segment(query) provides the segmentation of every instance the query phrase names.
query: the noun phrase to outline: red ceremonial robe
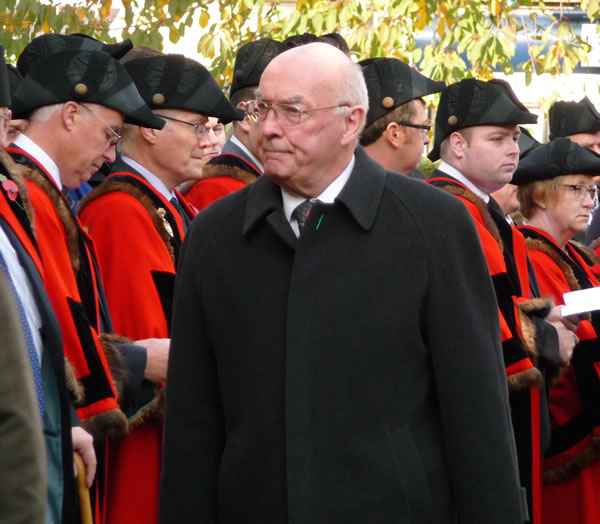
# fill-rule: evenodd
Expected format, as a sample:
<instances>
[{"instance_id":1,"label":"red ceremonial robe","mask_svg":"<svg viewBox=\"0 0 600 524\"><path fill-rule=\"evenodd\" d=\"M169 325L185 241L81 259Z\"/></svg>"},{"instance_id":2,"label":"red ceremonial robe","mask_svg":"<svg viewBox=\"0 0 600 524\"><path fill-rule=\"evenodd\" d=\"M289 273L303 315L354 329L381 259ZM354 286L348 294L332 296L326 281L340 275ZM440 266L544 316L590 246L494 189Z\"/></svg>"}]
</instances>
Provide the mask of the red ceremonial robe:
<instances>
[{"instance_id":1,"label":"red ceremonial robe","mask_svg":"<svg viewBox=\"0 0 600 524\"><path fill-rule=\"evenodd\" d=\"M84 427L95 437L99 463L102 464L103 445L99 444L105 437L123 434L127 428L127 419L119 407L116 390L107 357L116 362L120 361L119 353L107 336L101 341L101 331L111 331L110 316L99 296L100 277L96 266L93 241L81 226L69 207L69 203L52 177L36 159L18 147L9 147L8 151L16 162L32 168L25 173L30 202L34 212L34 228L43 264L46 289L60 325L64 344L64 353L74 370L76 377L83 388L83 400L76 403L78 415ZM102 519L105 479L101 466L96 476L94 509L99 523Z\"/></svg>"},{"instance_id":2,"label":"red ceremonial robe","mask_svg":"<svg viewBox=\"0 0 600 524\"><path fill-rule=\"evenodd\" d=\"M119 160L113 167L113 172L104 182L85 197L79 206L79 217L95 241L109 305L116 330L134 339L157 338L168 338L177 258L184 234L183 219L173 205L129 165ZM127 524L133 522L152 523L158 521L158 496L162 441L162 420L145 417L140 424L133 425L129 434L121 439L111 441L109 461L109 490L107 494L107 523L112 524ZM176 193L189 218L196 214Z\"/></svg>"},{"instance_id":3,"label":"red ceremonial robe","mask_svg":"<svg viewBox=\"0 0 600 524\"><path fill-rule=\"evenodd\" d=\"M540 370L543 350L537 342L541 337L537 332L539 321L535 321L534 317L544 317L552 305L551 301L532 296L531 289L536 289L536 282L530 280L529 267L525 240L516 228L509 226L499 208L496 213L464 185L437 169L428 182L454 195L464 203L474 220L493 281L497 299L512 418L519 463L521 483L527 490L531 521L535 524L541 523L541 458L544 436L541 426L547 418L547 410L540 389L543 383L543 374ZM497 204L492 199L492 206Z\"/></svg>"},{"instance_id":4,"label":"red ceremonial robe","mask_svg":"<svg viewBox=\"0 0 600 524\"><path fill-rule=\"evenodd\" d=\"M594 311L591 315L591 321L583 320L576 333L580 341L575 347L570 366L549 389L549 402L552 432L550 446L544 455L543 520L545 524L594 524L600 522L600 498L597 493L600 482L600 340L600 312ZM590 255L581 251L582 247L568 242L564 251L541 229L525 226L519 228L526 238L530 257L542 292L553 296L557 304L564 304L563 293L600 286L599 281L587 262Z\"/></svg>"},{"instance_id":5,"label":"red ceremonial robe","mask_svg":"<svg viewBox=\"0 0 600 524\"><path fill-rule=\"evenodd\" d=\"M234 192L255 181L261 174L260 170L248 160L237 154L229 152L224 152L207 163L203 168L203 178L197 181L184 195L186 200L199 210L203 209L220 198Z\"/></svg>"}]
</instances>

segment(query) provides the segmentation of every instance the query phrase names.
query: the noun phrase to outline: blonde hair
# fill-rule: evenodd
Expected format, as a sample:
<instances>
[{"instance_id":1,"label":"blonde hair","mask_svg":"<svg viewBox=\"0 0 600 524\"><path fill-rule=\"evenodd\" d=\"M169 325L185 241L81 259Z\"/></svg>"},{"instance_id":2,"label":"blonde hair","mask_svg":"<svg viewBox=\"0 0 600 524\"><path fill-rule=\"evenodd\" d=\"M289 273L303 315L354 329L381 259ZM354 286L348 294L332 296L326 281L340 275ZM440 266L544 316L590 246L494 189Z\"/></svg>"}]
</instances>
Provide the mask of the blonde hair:
<instances>
[{"instance_id":1,"label":"blonde hair","mask_svg":"<svg viewBox=\"0 0 600 524\"><path fill-rule=\"evenodd\" d=\"M517 190L517 197L520 203L520 213L527 219L532 218L539 203L549 204L551 205L555 203L557 199L557 191L566 176L559 176L553 178L531 182L527 184L519 186Z\"/></svg>"}]
</instances>

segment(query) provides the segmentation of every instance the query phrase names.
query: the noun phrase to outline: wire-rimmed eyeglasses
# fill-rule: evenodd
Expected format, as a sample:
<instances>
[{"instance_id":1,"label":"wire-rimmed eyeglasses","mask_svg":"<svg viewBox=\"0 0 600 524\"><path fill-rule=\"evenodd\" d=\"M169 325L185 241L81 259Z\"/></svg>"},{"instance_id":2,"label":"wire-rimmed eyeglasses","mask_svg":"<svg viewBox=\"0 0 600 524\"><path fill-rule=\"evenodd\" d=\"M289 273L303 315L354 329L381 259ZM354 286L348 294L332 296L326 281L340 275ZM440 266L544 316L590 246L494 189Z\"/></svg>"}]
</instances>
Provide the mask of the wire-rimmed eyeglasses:
<instances>
[{"instance_id":1,"label":"wire-rimmed eyeglasses","mask_svg":"<svg viewBox=\"0 0 600 524\"><path fill-rule=\"evenodd\" d=\"M598 188L595 186L589 187L582 184L559 184L560 186L569 188L574 196L577 200L583 200L587 193L594 202L597 199L598 193Z\"/></svg>"},{"instance_id":2,"label":"wire-rimmed eyeglasses","mask_svg":"<svg viewBox=\"0 0 600 524\"><path fill-rule=\"evenodd\" d=\"M111 133L114 138L107 137L107 145L110 147L117 146L122 140L122 136L118 133L90 108L83 104L79 104L83 107L93 116L104 125L107 130Z\"/></svg>"},{"instance_id":3,"label":"wire-rimmed eyeglasses","mask_svg":"<svg viewBox=\"0 0 600 524\"><path fill-rule=\"evenodd\" d=\"M247 102L246 111L249 116L259 121L264 121L267 117L270 110L273 110L276 119L279 124L283 126L292 126L297 125L301 122L303 115L320 110L332 109L342 107L350 107L350 104L345 103L322 107L307 109L301 109L291 104L279 103L270 103L263 101L254 101Z\"/></svg>"},{"instance_id":4,"label":"wire-rimmed eyeglasses","mask_svg":"<svg viewBox=\"0 0 600 524\"><path fill-rule=\"evenodd\" d=\"M209 133L210 129L203 124L190 122L172 117L164 115L156 114L156 116L162 118L183 124L193 127L195 133L197 137L203 136Z\"/></svg>"}]
</instances>

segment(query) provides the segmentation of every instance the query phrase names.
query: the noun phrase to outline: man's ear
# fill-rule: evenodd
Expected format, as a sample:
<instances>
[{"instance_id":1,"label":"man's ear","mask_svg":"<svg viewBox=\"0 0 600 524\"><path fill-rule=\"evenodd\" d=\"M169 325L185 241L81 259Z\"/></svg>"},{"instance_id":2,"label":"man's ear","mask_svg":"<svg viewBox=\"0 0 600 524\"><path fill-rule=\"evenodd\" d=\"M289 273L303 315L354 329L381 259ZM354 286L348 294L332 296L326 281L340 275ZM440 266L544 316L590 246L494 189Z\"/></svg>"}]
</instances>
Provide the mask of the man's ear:
<instances>
[{"instance_id":1,"label":"man's ear","mask_svg":"<svg viewBox=\"0 0 600 524\"><path fill-rule=\"evenodd\" d=\"M400 137L403 131L400 127L396 122L390 122L385 129L382 134L382 135L392 148L396 149L399 147L401 142Z\"/></svg>"},{"instance_id":2,"label":"man's ear","mask_svg":"<svg viewBox=\"0 0 600 524\"><path fill-rule=\"evenodd\" d=\"M63 104L61 114L62 120L61 118L62 123L66 130L70 132L76 128L77 124L77 120L82 117L83 108L75 102L71 101L68 101Z\"/></svg>"},{"instance_id":3,"label":"man's ear","mask_svg":"<svg viewBox=\"0 0 600 524\"><path fill-rule=\"evenodd\" d=\"M158 134L162 130L151 129L153 128L138 127L139 132L144 141L152 145L156 144L158 138Z\"/></svg>"},{"instance_id":4,"label":"man's ear","mask_svg":"<svg viewBox=\"0 0 600 524\"><path fill-rule=\"evenodd\" d=\"M233 126L238 125L244 132L249 133L251 129L251 126L255 125L255 122L245 113L244 119L240 121L236 121L232 123ZM236 107L241 110L246 111L247 107L247 103L244 101L238 103ZM235 126L234 129L235 131Z\"/></svg>"},{"instance_id":5,"label":"man's ear","mask_svg":"<svg viewBox=\"0 0 600 524\"><path fill-rule=\"evenodd\" d=\"M366 118L366 111L364 107L360 105L356 105L348 108L348 110L345 116L345 130L342 135L340 143L343 145L347 145L351 143L356 143L361 128Z\"/></svg>"},{"instance_id":6,"label":"man's ear","mask_svg":"<svg viewBox=\"0 0 600 524\"><path fill-rule=\"evenodd\" d=\"M459 132L456 131L451 133L449 137L450 144L450 148L456 158L463 158L465 151L468 146L468 143L465 137Z\"/></svg>"}]
</instances>

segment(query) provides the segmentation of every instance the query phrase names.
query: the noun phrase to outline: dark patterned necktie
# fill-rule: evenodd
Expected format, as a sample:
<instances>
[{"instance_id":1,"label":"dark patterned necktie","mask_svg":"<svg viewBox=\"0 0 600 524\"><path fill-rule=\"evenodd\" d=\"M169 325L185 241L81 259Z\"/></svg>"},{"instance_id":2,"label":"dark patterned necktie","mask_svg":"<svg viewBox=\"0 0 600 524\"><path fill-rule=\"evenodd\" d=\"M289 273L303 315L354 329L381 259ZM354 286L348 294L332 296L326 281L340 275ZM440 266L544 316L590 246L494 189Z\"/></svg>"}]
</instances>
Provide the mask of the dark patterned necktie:
<instances>
[{"instance_id":1,"label":"dark patterned necktie","mask_svg":"<svg viewBox=\"0 0 600 524\"><path fill-rule=\"evenodd\" d=\"M316 200L305 200L296 207L293 211L291 216L296 220L298 224L299 234L301 235L304 227L309 218L310 212L313 206L320 201Z\"/></svg>"},{"instance_id":2,"label":"dark patterned necktie","mask_svg":"<svg viewBox=\"0 0 600 524\"><path fill-rule=\"evenodd\" d=\"M40 360L36 351L32 332L26 314L23 304L12 279L4 256L0 250L0 266L6 275L14 297L21 323L29 359L31 366L37 398L41 416L43 416L45 409L45 402L43 384L41 374Z\"/></svg>"},{"instance_id":3,"label":"dark patterned necktie","mask_svg":"<svg viewBox=\"0 0 600 524\"><path fill-rule=\"evenodd\" d=\"M181 205L177 197L174 197L170 199L171 204L173 205L178 212L182 218L184 225L184 232L187 232L187 230L191 222L190 218L187 215L185 211Z\"/></svg>"}]
</instances>

